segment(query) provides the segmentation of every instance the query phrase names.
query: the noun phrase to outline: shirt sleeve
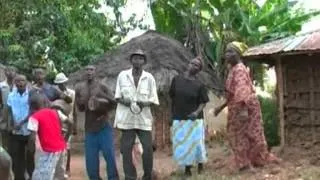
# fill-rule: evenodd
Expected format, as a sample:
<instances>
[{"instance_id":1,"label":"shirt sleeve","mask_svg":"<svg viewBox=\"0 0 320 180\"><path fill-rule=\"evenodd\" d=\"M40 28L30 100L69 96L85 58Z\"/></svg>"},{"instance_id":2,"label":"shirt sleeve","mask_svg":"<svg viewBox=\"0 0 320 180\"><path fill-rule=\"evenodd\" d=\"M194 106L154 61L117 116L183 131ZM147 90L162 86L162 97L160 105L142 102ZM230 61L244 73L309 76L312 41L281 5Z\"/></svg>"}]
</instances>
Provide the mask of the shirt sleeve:
<instances>
[{"instance_id":1,"label":"shirt sleeve","mask_svg":"<svg viewBox=\"0 0 320 180\"><path fill-rule=\"evenodd\" d=\"M67 121L68 117L63 113L59 110L57 110L58 115L61 121L63 122Z\"/></svg>"},{"instance_id":2,"label":"shirt sleeve","mask_svg":"<svg viewBox=\"0 0 320 180\"><path fill-rule=\"evenodd\" d=\"M51 88L53 92L53 99L49 101L54 101L61 98L62 92L60 91L55 87L51 85Z\"/></svg>"},{"instance_id":3,"label":"shirt sleeve","mask_svg":"<svg viewBox=\"0 0 320 180\"><path fill-rule=\"evenodd\" d=\"M199 103L201 104L209 102L208 92L205 86L203 85L201 85L199 93Z\"/></svg>"},{"instance_id":4,"label":"shirt sleeve","mask_svg":"<svg viewBox=\"0 0 320 180\"><path fill-rule=\"evenodd\" d=\"M12 97L9 93L7 100L7 105L11 107L12 105Z\"/></svg>"},{"instance_id":5,"label":"shirt sleeve","mask_svg":"<svg viewBox=\"0 0 320 180\"><path fill-rule=\"evenodd\" d=\"M28 125L27 126L28 130L32 131L37 132L39 127L39 123L37 119L32 116L31 116L28 121Z\"/></svg>"},{"instance_id":6,"label":"shirt sleeve","mask_svg":"<svg viewBox=\"0 0 320 180\"><path fill-rule=\"evenodd\" d=\"M150 102L156 105L159 105L159 101L157 92L157 88L155 80L151 75L151 93L149 99Z\"/></svg>"},{"instance_id":7,"label":"shirt sleeve","mask_svg":"<svg viewBox=\"0 0 320 180\"><path fill-rule=\"evenodd\" d=\"M176 78L175 76L172 80L171 85L169 90L169 94L172 99L175 95L175 86Z\"/></svg>"},{"instance_id":8,"label":"shirt sleeve","mask_svg":"<svg viewBox=\"0 0 320 180\"><path fill-rule=\"evenodd\" d=\"M75 91L71 90L70 90L67 92L70 97L71 95L72 100L71 105L71 111L69 115L69 119L73 121L74 117L73 118L74 113L75 99Z\"/></svg>"},{"instance_id":9,"label":"shirt sleeve","mask_svg":"<svg viewBox=\"0 0 320 180\"><path fill-rule=\"evenodd\" d=\"M121 93L120 82L121 76L121 72L118 76L116 84L115 97L115 99L118 99L122 97Z\"/></svg>"}]
</instances>

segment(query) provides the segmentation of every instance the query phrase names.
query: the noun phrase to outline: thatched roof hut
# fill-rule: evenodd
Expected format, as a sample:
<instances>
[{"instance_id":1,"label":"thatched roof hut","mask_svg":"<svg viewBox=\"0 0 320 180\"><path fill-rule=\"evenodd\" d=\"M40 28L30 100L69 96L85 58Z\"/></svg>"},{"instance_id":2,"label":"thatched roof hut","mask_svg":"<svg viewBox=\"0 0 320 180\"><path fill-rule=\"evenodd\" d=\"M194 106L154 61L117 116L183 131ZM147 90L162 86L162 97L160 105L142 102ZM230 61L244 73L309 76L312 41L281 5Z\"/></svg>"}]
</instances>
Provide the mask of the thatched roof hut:
<instances>
[{"instance_id":1,"label":"thatched roof hut","mask_svg":"<svg viewBox=\"0 0 320 180\"><path fill-rule=\"evenodd\" d=\"M98 58L93 65L97 66L97 74L98 78L103 80L112 91L115 90L117 75L118 77L119 72L130 67L129 58L130 54L138 48L141 48L147 54L147 61L146 70L154 75L157 85L159 97L161 105L154 111L156 122L156 133L155 137L159 146L163 146L169 142L169 136L170 134L168 124L168 119L170 116L170 105L167 91L169 90L172 78L178 74L183 72L187 69L188 61L194 57L180 42L160 34L154 31L148 31L142 35L133 39L114 50L99 57ZM207 69L199 74L199 80L215 93L219 93L222 89L222 85L218 80L213 71L207 68ZM75 72L70 75L70 83L73 85L81 80L84 73L84 69L80 69L79 71Z\"/></svg>"},{"instance_id":2,"label":"thatched roof hut","mask_svg":"<svg viewBox=\"0 0 320 180\"><path fill-rule=\"evenodd\" d=\"M147 56L148 62L145 68L154 75L157 85L159 93L166 93L169 87L172 78L176 75L186 70L189 60L194 57L180 42L162 35L154 31L149 31L138 37L134 38L130 41L120 46L116 49L97 58L94 64L97 68L97 75L100 80L106 78L106 82L111 90L115 90L116 79L120 71L121 71L130 67L129 58L130 54L138 48L143 49ZM208 88L218 91L222 89L218 80L212 71L208 70L208 71L200 73L199 78ZM81 81L84 69L75 72L70 75L70 81L72 84Z\"/></svg>"}]
</instances>

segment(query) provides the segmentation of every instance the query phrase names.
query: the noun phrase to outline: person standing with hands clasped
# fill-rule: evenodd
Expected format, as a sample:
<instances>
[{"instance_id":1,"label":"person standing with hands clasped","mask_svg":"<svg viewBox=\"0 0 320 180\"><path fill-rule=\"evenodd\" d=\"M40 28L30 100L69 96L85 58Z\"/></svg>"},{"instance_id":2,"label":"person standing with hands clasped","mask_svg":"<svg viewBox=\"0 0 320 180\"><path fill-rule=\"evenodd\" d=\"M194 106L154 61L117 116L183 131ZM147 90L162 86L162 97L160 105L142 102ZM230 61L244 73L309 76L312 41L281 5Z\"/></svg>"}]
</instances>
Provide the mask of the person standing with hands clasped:
<instances>
[{"instance_id":1,"label":"person standing with hands clasped","mask_svg":"<svg viewBox=\"0 0 320 180\"><path fill-rule=\"evenodd\" d=\"M16 87L8 96L7 102L9 115L9 121L11 129L10 128L10 133L9 154L11 155L13 163L13 170L16 180L25 180L25 170L28 170L29 177L31 177L33 169L33 157L34 159L33 153L27 147L30 133L27 128L27 124L29 115L29 90L27 87L27 78L23 75L16 75L15 82Z\"/></svg>"},{"instance_id":2,"label":"person standing with hands clasped","mask_svg":"<svg viewBox=\"0 0 320 180\"><path fill-rule=\"evenodd\" d=\"M198 173L203 172L203 164L207 159L205 145L205 127L203 117L203 109L209 100L205 86L198 80L196 76L201 70L203 66L202 61L198 56L190 61L187 71L182 75L177 76L173 78L169 93L172 100L172 120L169 124L172 126L173 158L178 164L185 167L185 176L191 176L191 166L196 163L198 164Z\"/></svg>"},{"instance_id":3,"label":"person standing with hands clasped","mask_svg":"<svg viewBox=\"0 0 320 180\"><path fill-rule=\"evenodd\" d=\"M139 49L130 55L130 61L132 65L131 69L122 71L118 76L115 94L115 98L118 103L116 111L115 122L114 124L116 128L120 129L122 133L121 140L121 150L123 157L123 165L125 176L125 180L137 180L137 174L136 169L132 161L132 151L137 135L143 147L143 154L142 154L144 174L143 180L152 180L153 160L152 127L153 118L151 112L150 105L159 105L156 85L154 77L149 73L143 70L143 65L145 65L147 61L146 56L142 50Z\"/></svg>"}]
</instances>

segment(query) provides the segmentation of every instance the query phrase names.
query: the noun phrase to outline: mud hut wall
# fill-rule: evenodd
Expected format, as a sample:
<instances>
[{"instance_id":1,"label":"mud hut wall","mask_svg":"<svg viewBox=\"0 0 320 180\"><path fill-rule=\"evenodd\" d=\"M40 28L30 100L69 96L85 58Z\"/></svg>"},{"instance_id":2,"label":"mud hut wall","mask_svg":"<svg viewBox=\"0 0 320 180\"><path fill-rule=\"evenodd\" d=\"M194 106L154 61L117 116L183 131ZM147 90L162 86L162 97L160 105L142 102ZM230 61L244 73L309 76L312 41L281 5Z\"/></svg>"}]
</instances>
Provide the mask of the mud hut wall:
<instances>
[{"instance_id":1,"label":"mud hut wall","mask_svg":"<svg viewBox=\"0 0 320 180\"><path fill-rule=\"evenodd\" d=\"M291 146L303 146L306 144L313 142L318 141L320 137L320 70L320 54L310 56L308 55L299 55L282 57L283 75L284 116L285 122L284 126L285 130L285 144Z\"/></svg>"},{"instance_id":2,"label":"mud hut wall","mask_svg":"<svg viewBox=\"0 0 320 180\"><path fill-rule=\"evenodd\" d=\"M169 123L171 119L171 102L168 96L163 95L159 95L160 106L155 106L152 108L152 112L154 117L153 139L155 144L156 144L158 149L164 149L170 147L171 143L170 138L171 135Z\"/></svg>"}]
</instances>

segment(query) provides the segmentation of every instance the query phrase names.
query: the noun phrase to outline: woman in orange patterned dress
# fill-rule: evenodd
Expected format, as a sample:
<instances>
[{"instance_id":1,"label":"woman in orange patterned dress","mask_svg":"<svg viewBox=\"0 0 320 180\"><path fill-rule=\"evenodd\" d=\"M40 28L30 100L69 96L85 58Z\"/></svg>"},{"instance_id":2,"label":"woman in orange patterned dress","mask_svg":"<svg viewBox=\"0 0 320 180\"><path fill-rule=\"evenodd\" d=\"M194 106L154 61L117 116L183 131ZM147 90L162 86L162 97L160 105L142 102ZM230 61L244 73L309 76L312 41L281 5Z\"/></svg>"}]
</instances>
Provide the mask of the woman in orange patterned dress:
<instances>
[{"instance_id":1,"label":"woman in orange patterned dress","mask_svg":"<svg viewBox=\"0 0 320 180\"><path fill-rule=\"evenodd\" d=\"M241 59L242 53L246 50L247 46L245 44L238 42L233 42L228 44L225 53L225 58L227 61L229 68L228 77L226 81L226 97L227 101L222 105L215 109L215 115L217 115L228 105L227 128L227 134L233 153L231 168L236 171L249 168L250 170L254 166L261 166L273 162L279 162L279 159L268 151L263 128L260 104L256 95L250 76L249 71L243 63Z\"/></svg>"}]
</instances>

